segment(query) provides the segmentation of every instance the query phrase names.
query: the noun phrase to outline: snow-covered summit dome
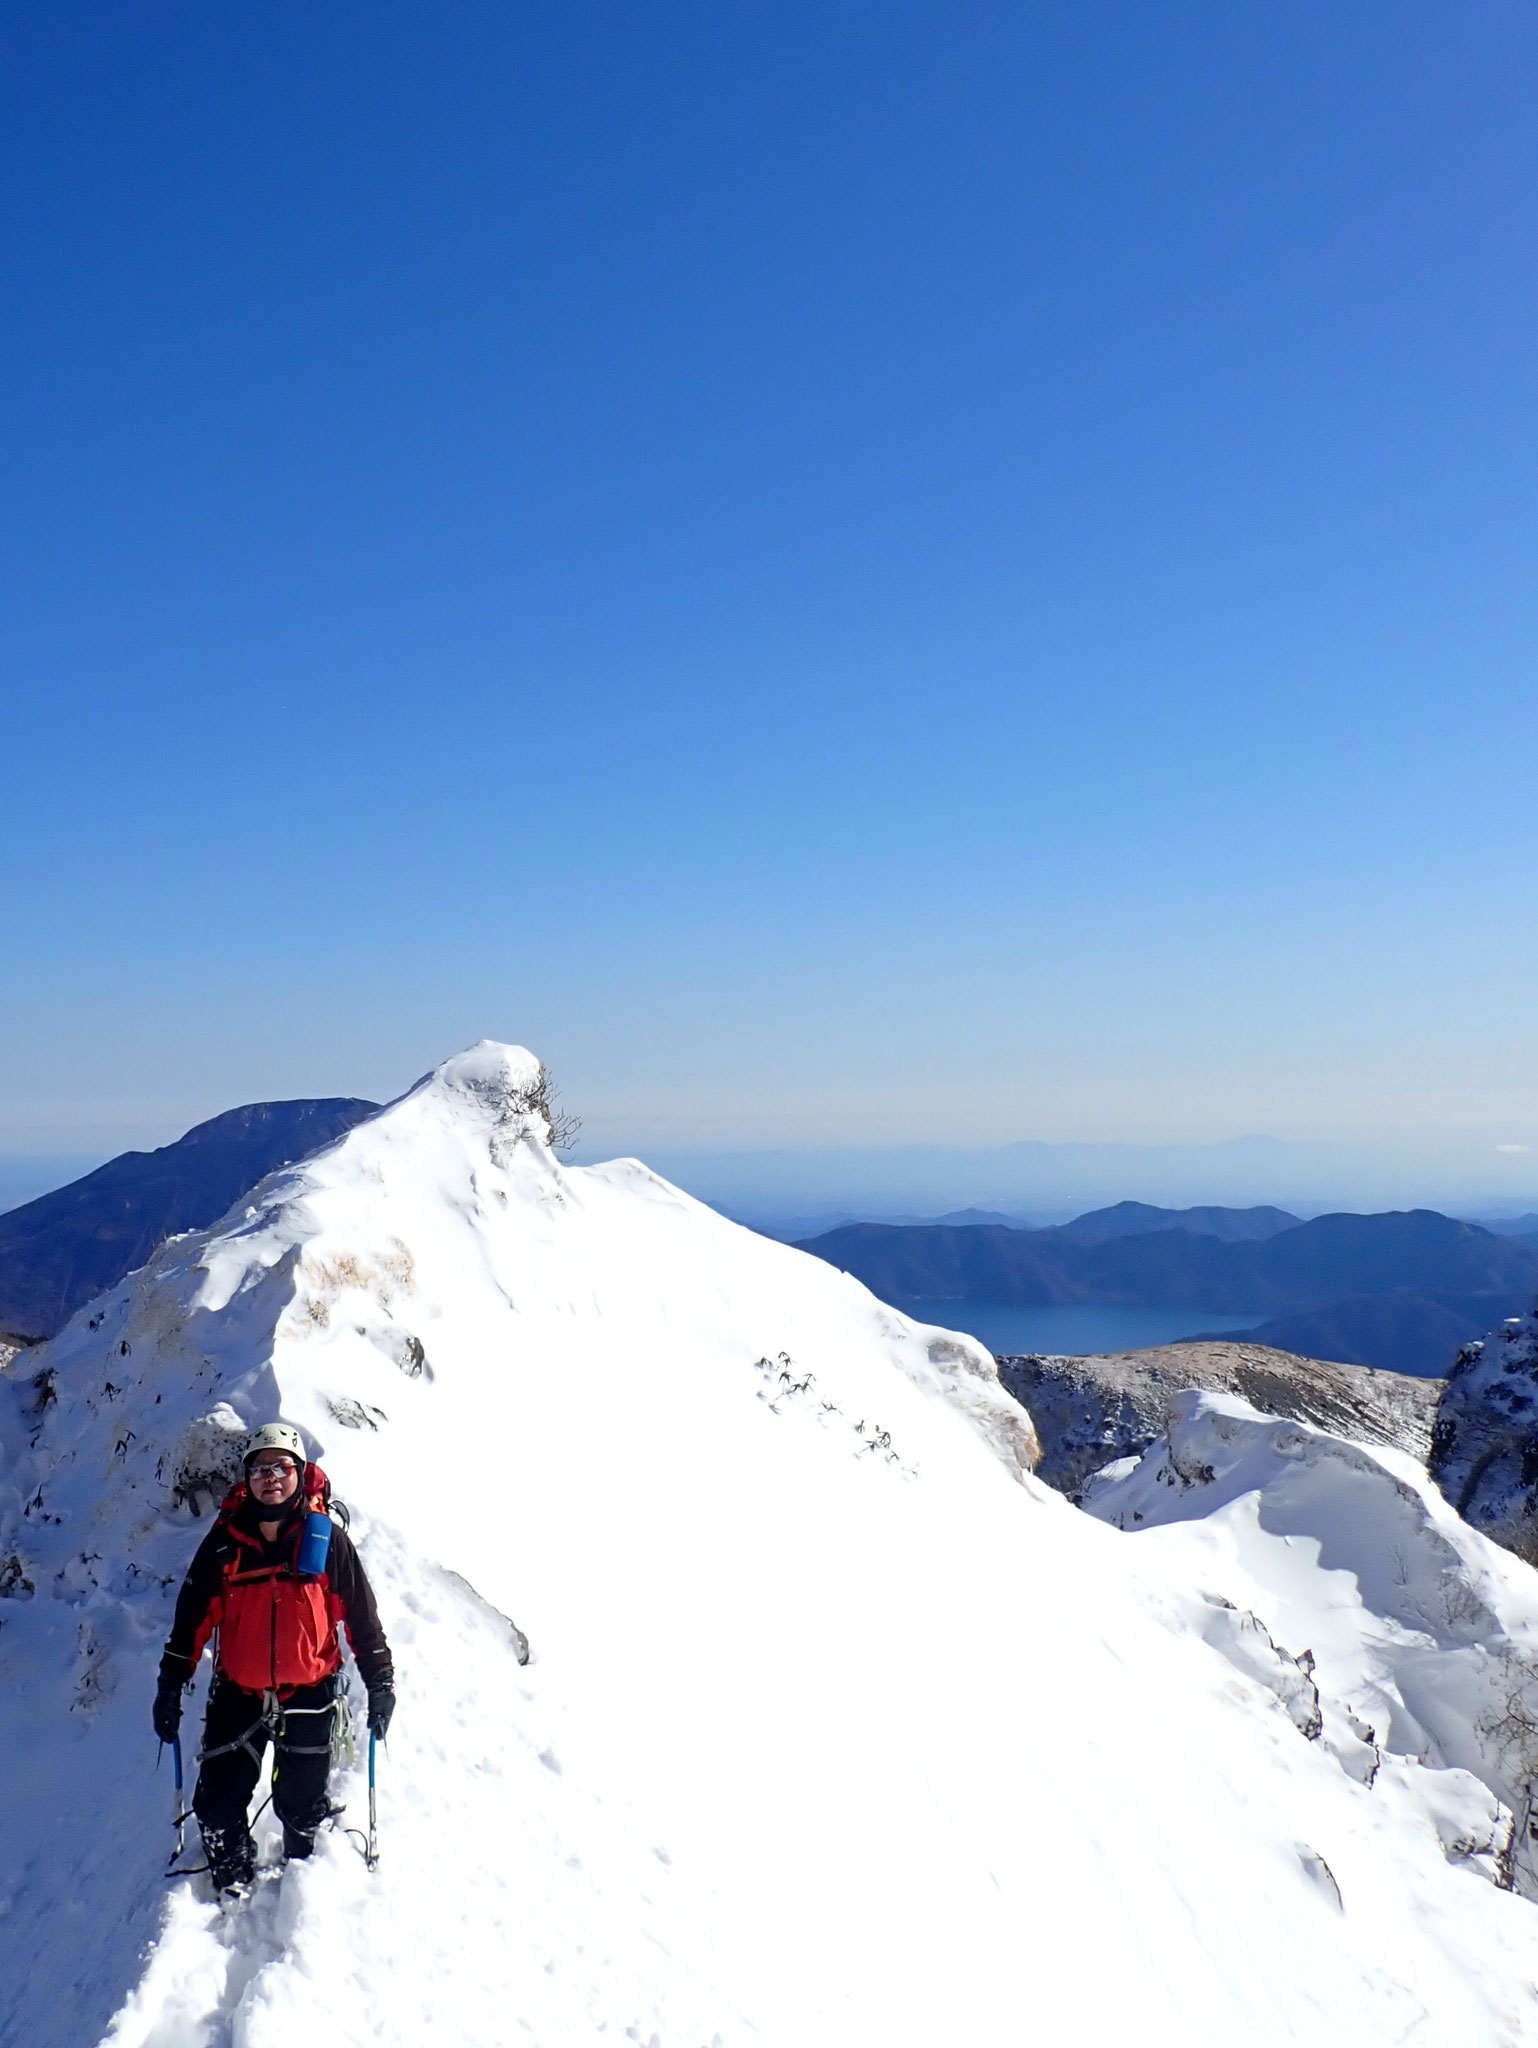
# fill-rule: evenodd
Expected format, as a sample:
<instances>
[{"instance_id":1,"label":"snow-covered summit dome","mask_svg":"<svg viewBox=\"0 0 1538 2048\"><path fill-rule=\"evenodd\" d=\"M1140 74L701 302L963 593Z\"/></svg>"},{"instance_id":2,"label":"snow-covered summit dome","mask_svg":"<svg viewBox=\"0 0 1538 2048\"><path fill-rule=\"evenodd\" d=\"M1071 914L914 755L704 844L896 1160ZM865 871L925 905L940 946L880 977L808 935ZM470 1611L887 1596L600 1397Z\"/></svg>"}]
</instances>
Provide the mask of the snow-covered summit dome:
<instances>
[{"instance_id":1,"label":"snow-covered summit dome","mask_svg":"<svg viewBox=\"0 0 1538 2048\"><path fill-rule=\"evenodd\" d=\"M504 1117L527 1113L541 1094L544 1072L540 1059L526 1048L484 1038L462 1052L449 1057L421 1079L402 1100L425 1094L446 1099L465 1098Z\"/></svg>"}]
</instances>

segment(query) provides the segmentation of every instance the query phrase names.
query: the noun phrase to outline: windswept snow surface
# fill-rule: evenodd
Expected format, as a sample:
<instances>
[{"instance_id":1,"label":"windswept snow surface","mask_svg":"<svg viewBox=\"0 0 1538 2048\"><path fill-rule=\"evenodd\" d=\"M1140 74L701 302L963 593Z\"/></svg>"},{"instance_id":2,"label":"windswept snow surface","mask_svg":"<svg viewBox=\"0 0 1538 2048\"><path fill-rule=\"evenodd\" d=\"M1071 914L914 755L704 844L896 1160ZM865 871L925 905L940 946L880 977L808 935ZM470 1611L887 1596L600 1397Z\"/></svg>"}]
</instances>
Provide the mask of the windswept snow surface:
<instances>
[{"instance_id":1,"label":"windswept snow surface","mask_svg":"<svg viewBox=\"0 0 1538 2048\"><path fill-rule=\"evenodd\" d=\"M1385 1796L1300 1725L1298 1706L1208 1642L1189 1552L1101 1525L1030 1479L1031 1433L974 1344L908 1323L827 1265L733 1226L631 1162L571 1171L552 1160L529 1107L530 1055L483 1045L310 1162L272 1178L215 1231L173 1242L1 1384L0 1625L0 2041L26 2048L276 2048L299 2035L349 2044L638 2042L644 2048L991 2048L991 2043L1206 2044L1538 2044L1537 1912L1467 1854L1452 1859L1422 1803ZM223 1915L195 1879L163 1884L171 1793L146 1722L171 1600L243 1423L279 1413L303 1427L346 1500L398 1659L401 1703L380 1772L381 1868L372 1876L341 1833ZM361 1822L357 1772L340 1785Z\"/></svg>"},{"instance_id":2,"label":"windswept snow surface","mask_svg":"<svg viewBox=\"0 0 1538 2048\"><path fill-rule=\"evenodd\" d=\"M1449 1854L1538 1898L1530 1808L1538 1766L1538 1575L1461 1521L1415 1461L1390 1447L1351 1444L1307 1424L1265 1416L1235 1397L1191 1391L1177 1397L1169 1434L1143 1454L1090 1479L1084 1501L1091 1513L1141 1535L1186 1593L1192 1624L1235 1665L1283 1700L1296 1723L1354 1775L1435 1827Z\"/></svg>"}]
</instances>

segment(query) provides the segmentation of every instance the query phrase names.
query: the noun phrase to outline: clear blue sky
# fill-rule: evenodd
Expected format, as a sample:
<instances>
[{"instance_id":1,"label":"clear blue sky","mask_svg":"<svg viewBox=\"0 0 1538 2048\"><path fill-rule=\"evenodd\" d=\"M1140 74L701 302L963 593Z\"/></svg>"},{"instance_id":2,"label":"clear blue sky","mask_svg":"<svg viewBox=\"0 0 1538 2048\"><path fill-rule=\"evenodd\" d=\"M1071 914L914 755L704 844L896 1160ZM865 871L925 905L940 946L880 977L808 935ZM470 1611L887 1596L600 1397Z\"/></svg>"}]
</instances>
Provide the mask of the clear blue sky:
<instances>
[{"instance_id":1,"label":"clear blue sky","mask_svg":"<svg viewBox=\"0 0 1538 2048\"><path fill-rule=\"evenodd\" d=\"M50 5L9 11L0 45L3 803L0 1152L106 1153L263 1094L388 1093L477 1035L517 1038L548 1056L599 1148L1280 1137L1483 1149L1538 1142L1532 789L1538 596L1538 14L1525 4L960 4L600 5Z\"/></svg>"}]
</instances>

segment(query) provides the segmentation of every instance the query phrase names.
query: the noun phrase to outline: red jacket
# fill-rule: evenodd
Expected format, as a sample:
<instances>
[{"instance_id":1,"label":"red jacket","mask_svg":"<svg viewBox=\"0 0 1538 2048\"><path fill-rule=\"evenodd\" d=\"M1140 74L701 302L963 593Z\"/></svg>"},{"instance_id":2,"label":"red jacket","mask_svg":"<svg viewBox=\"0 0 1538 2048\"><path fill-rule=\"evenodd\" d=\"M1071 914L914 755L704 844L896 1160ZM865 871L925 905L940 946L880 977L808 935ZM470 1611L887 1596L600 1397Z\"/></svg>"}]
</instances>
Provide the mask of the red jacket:
<instances>
[{"instance_id":1,"label":"red jacket","mask_svg":"<svg viewBox=\"0 0 1538 2048\"><path fill-rule=\"evenodd\" d=\"M329 1499L329 1485L319 1467L307 1464L297 1496L286 1505L275 1542L267 1544L257 1524L264 1516L243 1482L225 1499L213 1530L200 1547L179 1596L166 1655L194 1667L212 1635L218 1672L244 1690L285 1694L333 1675L343 1662L338 1624L344 1625L367 1686L392 1683L392 1662L362 1565L344 1530L333 1528L326 1573L320 1578L299 1578L296 1558L307 1514Z\"/></svg>"}]
</instances>

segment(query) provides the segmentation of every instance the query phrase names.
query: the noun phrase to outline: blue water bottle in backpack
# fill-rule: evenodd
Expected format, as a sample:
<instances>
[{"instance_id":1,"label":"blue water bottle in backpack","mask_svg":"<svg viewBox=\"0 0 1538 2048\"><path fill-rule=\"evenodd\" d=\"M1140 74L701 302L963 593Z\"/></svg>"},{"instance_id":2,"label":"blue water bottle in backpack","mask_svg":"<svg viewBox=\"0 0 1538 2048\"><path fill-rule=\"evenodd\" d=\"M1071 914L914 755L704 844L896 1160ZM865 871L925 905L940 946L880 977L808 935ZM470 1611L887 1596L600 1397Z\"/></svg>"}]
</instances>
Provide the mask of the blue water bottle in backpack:
<instances>
[{"instance_id":1,"label":"blue water bottle in backpack","mask_svg":"<svg viewBox=\"0 0 1538 2048\"><path fill-rule=\"evenodd\" d=\"M307 1514L297 1553L296 1570L300 1578L320 1578L326 1573L333 1526L329 1513L319 1509L313 1509Z\"/></svg>"}]
</instances>

